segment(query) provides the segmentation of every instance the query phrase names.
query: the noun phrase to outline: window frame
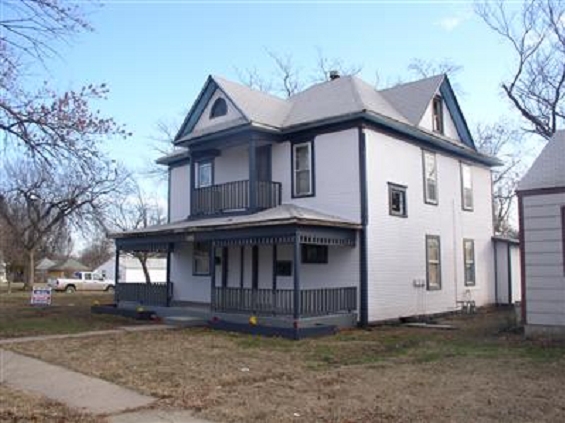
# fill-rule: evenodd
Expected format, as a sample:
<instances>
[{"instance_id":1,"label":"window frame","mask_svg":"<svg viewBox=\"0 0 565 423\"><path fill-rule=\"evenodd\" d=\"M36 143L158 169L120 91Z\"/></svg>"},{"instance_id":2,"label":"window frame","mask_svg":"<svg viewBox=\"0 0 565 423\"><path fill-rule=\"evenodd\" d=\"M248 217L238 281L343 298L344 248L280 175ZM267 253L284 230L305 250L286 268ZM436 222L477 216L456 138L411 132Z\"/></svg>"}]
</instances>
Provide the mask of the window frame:
<instances>
[{"instance_id":1,"label":"window frame","mask_svg":"<svg viewBox=\"0 0 565 423\"><path fill-rule=\"evenodd\" d=\"M439 235L426 235L425 239L426 257L426 289L429 291L436 291L442 289L442 281L441 248L441 240ZM437 241L438 254L438 258L437 263L433 263L435 265L437 264L438 269L437 274L438 281L437 282L437 286L432 286L430 283L430 264L432 264L430 259L429 242L432 241Z\"/></svg>"},{"instance_id":2,"label":"window frame","mask_svg":"<svg viewBox=\"0 0 565 423\"><path fill-rule=\"evenodd\" d=\"M280 277L291 277L293 273L292 272L293 268L292 264L292 260L277 260L275 266L275 276ZM284 270L289 270L287 271L282 271Z\"/></svg>"},{"instance_id":3,"label":"window frame","mask_svg":"<svg viewBox=\"0 0 565 423\"><path fill-rule=\"evenodd\" d=\"M302 198L315 196L315 161L314 142L312 141L293 143L291 146L291 168L292 188L291 192L292 198ZM304 146L308 146L309 156L309 169L296 169L297 160L296 159L296 150ZM309 170L309 175L310 191L307 193L297 193L297 172L305 171Z\"/></svg>"},{"instance_id":4,"label":"window frame","mask_svg":"<svg viewBox=\"0 0 565 423\"><path fill-rule=\"evenodd\" d=\"M195 162L195 166L194 185L196 189L202 188L206 188L214 185L214 160L201 160L203 161ZM202 167L210 167L210 185L202 185L200 178L200 171Z\"/></svg>"},{"instance_id":5,"label":"window frame","mask_svg":"<svg viewBox=\"0 0 565 423\"><path fill-rule=\"evenodd\" d=\"M211 244L207 242L200 242L196 241L198 242L194 242L192 256L192 276L211 276L212 267L210 261L210 252ZM208 265L208 271L197 271L197 267L196 265L197 259L196 254L197 256L197 247L198 245L202 247L198 252L202 254L201 260L205 255Z\"/></svg>"},{"instance_id":6,"label":"window frame","mask_svg":"<svg viewBox=\"0 0 565 423\"><path fill-rule=\"evenodd\" d=\"M474 198L473 177L472 166L464 162L460 162L460 176L461 198L461 204L462 210L467 211L474 211ZM465 195L465 189L469 189L471 193L471 202L470 206L466 204ZM468 169L469 173L470 187L466 188L465 185L465 169Z\"/></svg>"},{"instance_id":7,"label":"window frame","mask_svg":"<svg viewBox=\"0 0 565 423\"><path fill-rule=\"evenodd\" d=\"M301 244L301 264L329 264L329 248L327 245L311 244ZM320 253L320 255L313 259L306 257L308 256L307 249L314 249L317 251L316 254Z\"/></svg>"},{"instance_id":8,"label":"window frame","mask_svg":"<svg viewBox=\"0 0 565 423\"><path fill-rule=\"evenodd\" d=\"M227 109L228 111L227 103L225 99L221 97L218 97L213 103L211 109L210 108L209 118L210 120L227 115Z\"/></svg>"},{"instance_id":9,"label":"window frame","mask_svg":"<svg viewBox=\"0 0 565 423\"><path fill-rule=\"evenodd\" d=\"M432 128L433 132L438 133L444 135L445 126L443 106L444 104L442 96L438 94L439 95L435 95L432 101ZM439 106L437 110L436 106Z\"/></svg>"},{"instance_id":10,"label":"window frame","mask_svg":"<svg viewBox=\"0 0 565 423\"><path fill-rule=\"evenodd\" d=\"M465 238L463 241L463 253L464 275L464 286L469 287L476 286L476 263L475 246L474 239ZM467 266L471 263L473 270L472 275L473 273L473 280L471 281L467 280ZM472 254L472 259L469 263L467 256L467 251L466 247L469 242L471 244Z\"/></svg>"},{"instance_id":11,"label":"window frame","mask_svg":"<svg viewBox=\"0 0 565 423\"><path fill-rule=\"evenodd\" d=\"M389 211L389 215L397 217L401 217L405 218L408 217L407 202L407 186L397 184L388 182L388 189ZM393 210L393 204L392 197L395 192L400 192L403 196L403 205L404 210L399 212Z\"/></svg>"},{"instance_id":12,"label":"window frame","mask_svg":"<svg viewBox=\"0 0 565 423\"><path fill-rule=\"evenodd\" d=\"M437 206L439 203L438 177L437 153L427 150L422 150L422 159L423 179L424 201L425 204L433 205ZM428 181L427 163L426 159L427 155L433 157L435 170L435 177L434 181L435 185L435 200L429 198Z\"/></svg>"}]
</instances>

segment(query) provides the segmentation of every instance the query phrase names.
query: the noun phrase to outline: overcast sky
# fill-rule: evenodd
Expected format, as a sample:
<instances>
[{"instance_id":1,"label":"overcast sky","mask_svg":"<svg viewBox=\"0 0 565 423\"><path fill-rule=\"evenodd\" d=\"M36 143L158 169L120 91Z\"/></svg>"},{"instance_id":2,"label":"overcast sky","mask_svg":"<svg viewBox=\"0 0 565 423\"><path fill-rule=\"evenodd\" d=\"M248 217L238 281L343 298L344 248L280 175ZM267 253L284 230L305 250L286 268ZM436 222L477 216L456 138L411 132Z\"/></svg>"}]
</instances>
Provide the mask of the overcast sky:
<instances>
[{"instance_id":1,"label":"overcast sky","mask_svg":"<svg viewBox=\"0 0 565 423\"><path fill-rule=\"evenodd\" d=\"M109 100L99 105L103 112L126 124L135 136L127 141L119 140L111 143L110 151L114 157L138 168L158 155L151 146L158 120L181 121L183 112L190 107L209 74L215 74L238 81L237 69L255 68L268 77L273 65L265 52L269 50L283 54L291 54L308 79L320 48L326 56L340 58L345 62L364 66L360 77L373 84L377 70L383 83L413 77L406 69L412 58L431 60L450 59L464 67L455 80L462 92L459 101L470 127L479 122L492 122L502 115L516 116L500 93L500 81L512 71L514 62L509 48L485 26L473 12L473 3L466 1L364 1L355 2L241 1L122 1L107 1L89 15L95 32L79 35L71 44L61 47L62 57L50 63L50 77L60 88L65 89L92 82L107 82L111 90Z\"/></svg>"}]
</instances>

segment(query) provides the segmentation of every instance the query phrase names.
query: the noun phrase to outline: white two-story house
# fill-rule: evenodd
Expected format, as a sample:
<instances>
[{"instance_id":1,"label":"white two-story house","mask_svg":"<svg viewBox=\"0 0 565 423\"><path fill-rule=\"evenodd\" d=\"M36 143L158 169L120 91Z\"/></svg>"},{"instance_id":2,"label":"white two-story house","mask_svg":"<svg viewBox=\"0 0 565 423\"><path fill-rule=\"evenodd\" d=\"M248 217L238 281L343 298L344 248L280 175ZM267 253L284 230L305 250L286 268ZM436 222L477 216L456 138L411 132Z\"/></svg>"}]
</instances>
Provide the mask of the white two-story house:
<instances>
[{"instance_id":1,"label":"white two-story house","mask_svg":"<svg viewBox=\"0 0 565 423\"><path fill-rule=\"evenodd\" d=\"M390 319L454 311L466 300L481 306L495 301L491 169L498 161L477 151L447 76L441 75L379 91L357 77L333 75L332 80L314 85L286 100L210 75L175 138L176 152L157 161L169 170L169 223L142 230L116 234L117 250L146 249L168 251L169 259L166 287L117 290L118 299L173 306L205 305L213 313L287 317L296 326L311 316L349 314L362 324Z\"/></svg>"}]
</instances>

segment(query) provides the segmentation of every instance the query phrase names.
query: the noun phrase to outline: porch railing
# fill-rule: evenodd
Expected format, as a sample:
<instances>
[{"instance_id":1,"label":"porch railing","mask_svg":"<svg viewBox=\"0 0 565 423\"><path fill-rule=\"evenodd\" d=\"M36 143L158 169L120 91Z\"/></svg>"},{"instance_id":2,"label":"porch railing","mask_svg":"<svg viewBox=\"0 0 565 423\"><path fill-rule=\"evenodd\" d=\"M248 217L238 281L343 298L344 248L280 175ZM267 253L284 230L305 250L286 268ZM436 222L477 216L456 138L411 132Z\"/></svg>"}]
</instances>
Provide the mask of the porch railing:
<instances>
[{"instance_id":1,"label":"porch railing","mask_svg":"<svg viewBox=\"0 0 565 423\"><path fill-rule=\"evenodd\" d=\"M117 302L122 301L127 301L136 302L144 305L161 306L167 306L168 304L169 293L168 289L172 288L172 284L168 285L166 282L158 283L131 283L124 282L115 284L115 298Z\"/></svg>"},{"instance_id":2,"label":"porch railing","mask_svg":"<svg viewBox=\"0 0 565 423\"><path fill-rule=\"evenodd\" d=\"M292 315L294 311L294 290L286 290L257 289L243 288L230 288L216 287L214 291L212 310L222 312L245 312L266 315ZM356 311L357 307L357 287L352 287L338 288L308 289L300 291L300 316L314 316Z\"/></svg>"},{"instance_id":3,"label":"porch railing","mask_svg":"<svg viewBox=\"0 0 565 423\"><path fill-rule=\"evenodd\" d=\"M253 206L251 197L255 192L255 207L259 210L275 207L281 204L281 183L277 182L263 181L259 181L255 182L253 191L250 180L242 180L209 186L195 189L193 194L191 206L191 215L195 216L220 214L227 212L247 210Z\"/></svg>"}]
</instances>

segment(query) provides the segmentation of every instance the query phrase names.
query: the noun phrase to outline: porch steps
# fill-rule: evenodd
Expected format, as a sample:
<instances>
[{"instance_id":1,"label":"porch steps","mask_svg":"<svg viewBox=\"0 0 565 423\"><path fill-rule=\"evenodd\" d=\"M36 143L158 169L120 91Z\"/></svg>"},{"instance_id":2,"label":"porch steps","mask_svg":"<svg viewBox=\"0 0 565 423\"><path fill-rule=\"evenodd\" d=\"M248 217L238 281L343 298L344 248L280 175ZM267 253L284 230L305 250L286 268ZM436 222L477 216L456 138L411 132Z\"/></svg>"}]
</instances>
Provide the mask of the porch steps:
<instances>
[{"instance_id":1,"label":"porch steps","mask_svg":"<svg viewBox=\"0 0 565 423\"><path fill-rule=\"evenodd\" d=\"M178 327L198 327L207 326L208 322L203 318L181 315L176 316L172 315L173 316L167 316L163 318L164 323L168 325L172 325Z\"/></svg>"}]
</instances>

